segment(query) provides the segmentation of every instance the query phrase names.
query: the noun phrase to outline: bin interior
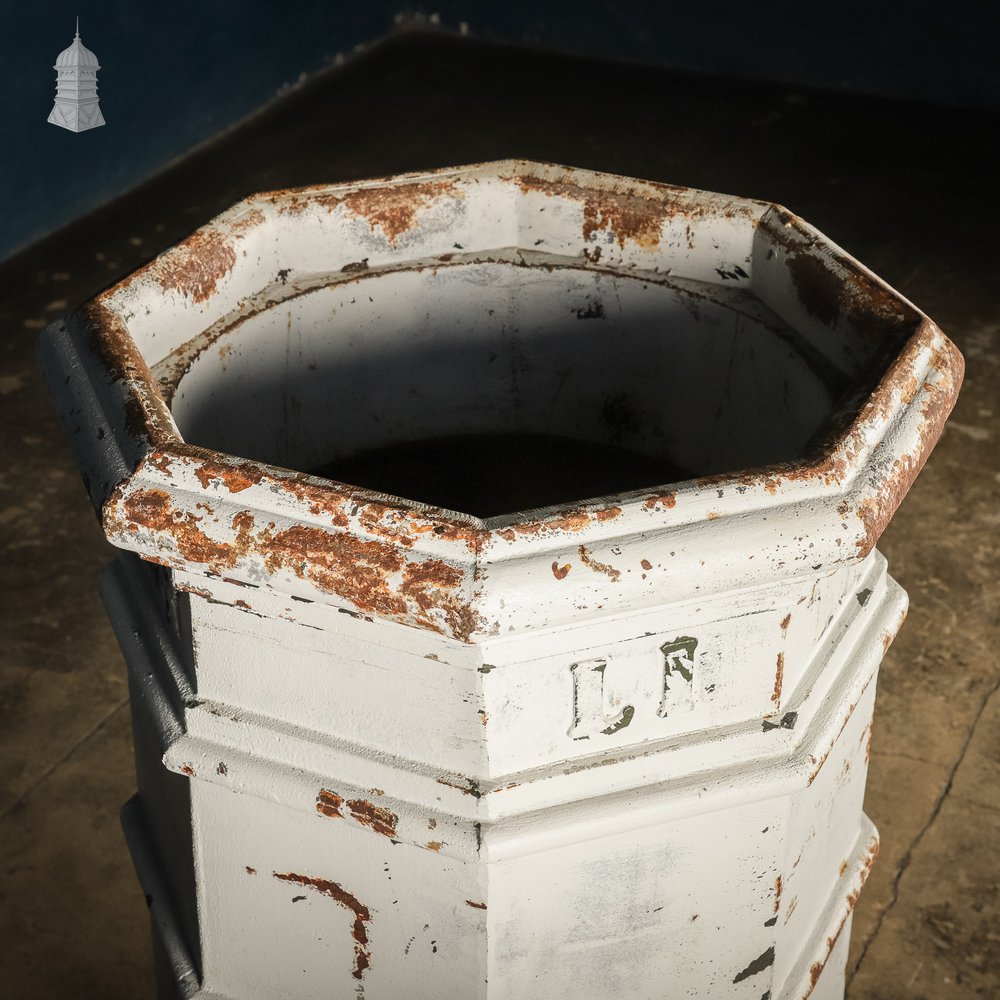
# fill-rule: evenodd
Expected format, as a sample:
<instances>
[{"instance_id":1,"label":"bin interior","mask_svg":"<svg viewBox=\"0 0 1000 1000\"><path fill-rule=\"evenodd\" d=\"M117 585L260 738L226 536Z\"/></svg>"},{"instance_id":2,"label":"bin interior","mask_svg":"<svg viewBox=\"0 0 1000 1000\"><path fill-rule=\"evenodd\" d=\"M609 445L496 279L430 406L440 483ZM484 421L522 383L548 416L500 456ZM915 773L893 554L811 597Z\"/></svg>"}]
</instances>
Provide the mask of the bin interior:
<instances>
[{"instance_id":1,"label":"bin interior","mask_svg":"<svg viewBox=\"0 0 1000 1000\"><path fill-rule=\"evenodd\" d=\"M568 257L563 265L528 266L493 259L331 276L330 283L294 296L229 325L226 333L191 359L169 393L172 414L184 439L195 444L466 513L488 517L800 459L857 386L857 367L870 359L839 343L837 359L800 334L745 287L652 275L622 274L586 268ZM168 356L153 372L169 371L176 360Z\"/></svg>"}]
</instances>

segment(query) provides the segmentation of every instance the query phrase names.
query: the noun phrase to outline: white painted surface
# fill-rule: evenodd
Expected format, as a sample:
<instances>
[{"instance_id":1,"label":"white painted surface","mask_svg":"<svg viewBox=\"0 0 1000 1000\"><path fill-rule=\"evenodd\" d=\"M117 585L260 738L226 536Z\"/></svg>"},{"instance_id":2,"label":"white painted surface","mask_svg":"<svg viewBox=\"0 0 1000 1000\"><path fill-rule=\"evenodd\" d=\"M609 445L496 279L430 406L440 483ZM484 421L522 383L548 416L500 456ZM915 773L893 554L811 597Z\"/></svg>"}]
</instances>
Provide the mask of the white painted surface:
<instances>
[{"instance_id":1,"label":"white painted surface","mask_svg":"<svg viewBox=\"0 0 1000 1000\"><path fill-rule=\"evenodd\" d=\"M961 378L961 358L936 326L827 240L780 207L545 165L511 162L375 182L254 196L45 334L42 357L110 540L158 566L125 556L105 580L106 601L130 669L139 788L125 821L165 965L185 995L253 1000L288 998L634 1000L679 996L833 1000L841 996L851 911L878 845L861 810L877 667L907 607L874 544L939 434ZM618 443L699 471L688 479L484 519L290 471L405 439L504 430L578 435L596 447ZM833 405L853 389L859 400L838 420Z\"/></svg>"},{"instance_id":2,"label":"white painted surface","mask_svg":"<svg viewBox=\"0 0 1000 1000\"><path fill-rule=\"evenodd\" d=\"M280 995L321 997L362 984L368 997L410 996L521 997L530 981L551 997L576 997L579 981L588 981L594 998L655 996L666 981L694 996L800 996L816 956L850 912L847 899L868 870L873 832L861 812L875 674L883 645L900 622L905 600L874 553L845 595L784 711L796 713L793 728L765 727L760 719L732 727L705 727L684 739L641 739L624 726L579 761L551 763L542 742L534 765L488 778L383 753L334 734L370 694L364 682L309 687L299 673L318 674L292 647L270 663L297 700L325 721L321 731L248 710L236 686L226 701L200 701L188 687L176 637L155 612L148 574L126 566L109 577L106 596L128 660L140 706L137 729L157 731L167 767L192 778L190 801L204 984L216 994L257 999ZM202 626L193 612L191 633L199 656L216 656L216 669L236 676L258 643L232 632L227 652L200 641ZM322 889L329 881L365 907L365 969L358 980L350 909ZM518 670L507 663L482 671L472 661L449 669L465 674L469 696ZM399 628L333 614L349 628L363 627L376 647ZM551 714L567 722L572 710L571 684L549 694ZM506 737L470 717L485 759ZM402 679L414 668L412 653L373 671ZM732 980L771 949L775 962L735 984ZM324 660L327 671L339 679L341 663L335 638ZM533 700L515 684L494 697L516 704ZM223 616L227 608L194 594L190 601ZM421 736L398 717L404 736L418 746ZM313 641L314 626L282 624ZM430 685L421 700L433 707L441 690ZM144 785L140 766L140 799L164 795ZM856 596L857 581L872 591L863 606ZM419 717L420 704L400 699ZM647 658L663 661L655 645Z\"/></svg>"}]
</instances>

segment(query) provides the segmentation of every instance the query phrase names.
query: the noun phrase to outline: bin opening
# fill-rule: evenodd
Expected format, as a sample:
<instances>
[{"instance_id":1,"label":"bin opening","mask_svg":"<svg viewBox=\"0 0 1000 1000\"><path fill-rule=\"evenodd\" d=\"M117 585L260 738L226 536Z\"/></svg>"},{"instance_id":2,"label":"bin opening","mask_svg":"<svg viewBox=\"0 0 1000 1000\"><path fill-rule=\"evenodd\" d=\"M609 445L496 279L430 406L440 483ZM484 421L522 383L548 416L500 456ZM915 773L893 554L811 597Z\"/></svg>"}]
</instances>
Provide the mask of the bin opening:
<instances>
[{"instance_id":1,"label":"bin opening","mask_svg":"<svg viewBox=\"0 0 1000 1000\"><path fill-rule=\"evenodd\" d=\"M654 483L690 478L686 471L672 468L667 461L626 448L559 436L525 432L454 435L374 448L309 471L319 476L471 514L484 519L506 513L555 505L571 498L593 497L640 489Z\"/></svg>"},{"instance_id":2,"label":"bin opening","mask_svg":"<svg viewBox=\"0 0 1000 1000\"><path fill-rule=\"evenodd\" d=\"M516 260L477 259L336 275L304 291L289 284L288 296L244 317L218 323L222 334L194 351L187 344L154 368L182 436L191 443L484 518L800 459L858 384L858 370L871 370L871 338L863 355L841 339L824 347L800 334L746 288L647 274L612 273L582 266L578 258L547 258L544 266L526 266Z\"/></svg>"}]
</instances>

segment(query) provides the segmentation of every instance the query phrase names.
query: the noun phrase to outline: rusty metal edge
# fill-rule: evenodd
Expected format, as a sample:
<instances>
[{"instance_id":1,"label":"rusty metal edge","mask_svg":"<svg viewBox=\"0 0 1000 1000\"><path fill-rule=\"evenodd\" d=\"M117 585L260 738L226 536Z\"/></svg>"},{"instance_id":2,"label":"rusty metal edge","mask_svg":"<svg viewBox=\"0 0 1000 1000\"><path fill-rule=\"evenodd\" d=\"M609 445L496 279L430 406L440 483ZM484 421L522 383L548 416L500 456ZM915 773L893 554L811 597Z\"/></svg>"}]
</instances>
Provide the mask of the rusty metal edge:
<instances>
[{"instance_id":1,"label":"rusty metal edge","mask_svg":"<svg viewBox=\"0 0 1000 1000\"><path fill-rule=\"evenodd\" d=\"M955 346L922 314L917 328L883 374L877 386L850 424L809 461L766 466L638 491L523 512L484 521L472 516L437 508L191 445L182 440L150 370L131 337L124 316L110 304L118 292L142 276L141 270L73 312L68 325L85 340L81 347L96 358L108 382L117 386L123 398L123 432L129 440L128 452L142 455L129 475L112 482L97 507L109 539L127 530L119 508L123 496L140 485L148 468L168 469L175 462L221 481L234 493L261 481L292 496L302 515L323 513L337 523L348 509L365 508L370 524L393 520L391 531L376 530L389 545L411 549L430 534L440 543L455 543L455 557L464 563L471 558L473 579L481 575L483 551L505 541L531 544L533 539L597 530L633 508L651 512L664 527L685 523L683 509L673 513L679 497L707 489L750 488L770 494L772 505L803 499L803 495L838 496L855 480L873 446L872 431L898 398L906 407L919 404L918 447L897 458L880 487L857 501L856 512L865 524L858 557L870 551L928 457L956 400L964 363ZM518 160L400 176L405 177L461 176L466 171L510 166L557 172L596 185L611 186L618 177ZM701 192L648 182L630 182L649 197ZM792 219L796 231L811 230L779 206L769 206L785 223ZM303 192L358 190L359 184L298 188ZM241 216L256 195L219 217L219 221ZM454 635L467 641L476 624L471 617ZM881 281L879 291L911 309L910 304ZM914 369L930 351L931 361L919 378ZM365 183L368 188L399 181L399 177ZM856 263L844 253L837 262Z\"/></svg>"}]
</instances>

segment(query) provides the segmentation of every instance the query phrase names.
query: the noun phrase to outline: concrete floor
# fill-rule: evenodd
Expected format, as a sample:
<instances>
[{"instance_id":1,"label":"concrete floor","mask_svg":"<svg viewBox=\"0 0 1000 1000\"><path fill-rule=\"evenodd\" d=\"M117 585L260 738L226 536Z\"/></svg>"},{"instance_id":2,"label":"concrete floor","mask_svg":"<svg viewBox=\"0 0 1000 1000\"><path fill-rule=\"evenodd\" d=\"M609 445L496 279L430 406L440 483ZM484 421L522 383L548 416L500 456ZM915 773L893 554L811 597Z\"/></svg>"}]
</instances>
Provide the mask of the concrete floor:
<instances>
[{"instance_id":1,"label":"concrete floor","mask_svg":"<svg viewBox=\"0 0 1000 1000\"><path fill-rule=\"evenodd\" d=\"M966 354L966 385L943 439L881 542L893 574L911 594L911 613L881 670L866 809L882 833L882 853L858 906L849 967L851 1000L921 1000L1000 996L1000 587L997 582L1000 518L1000 277L995 246L1000 223L996 194L998 116L546 55L450 38L410 36L387 43L299 90L136 191L0 266L0 581L0 993L7 997L151 997L151 959L145 908L118 825L117 811L134 788L124 668L96 592L96 574L110 557L35 369L32 343L43 326L250 191L519 155L780 201L829 234L937 320Z\"/></svg>"}]
</instances>

